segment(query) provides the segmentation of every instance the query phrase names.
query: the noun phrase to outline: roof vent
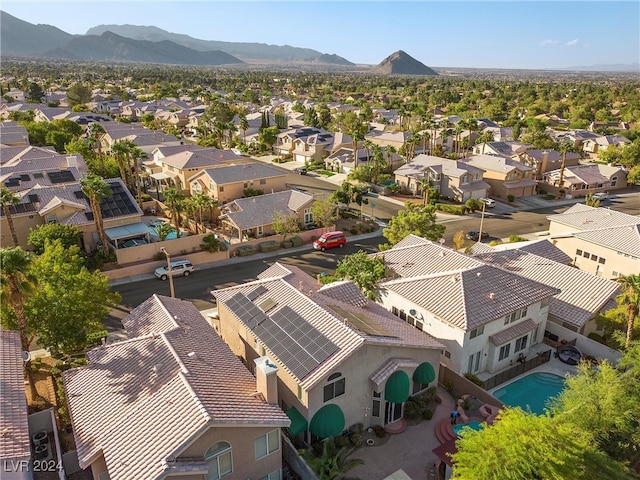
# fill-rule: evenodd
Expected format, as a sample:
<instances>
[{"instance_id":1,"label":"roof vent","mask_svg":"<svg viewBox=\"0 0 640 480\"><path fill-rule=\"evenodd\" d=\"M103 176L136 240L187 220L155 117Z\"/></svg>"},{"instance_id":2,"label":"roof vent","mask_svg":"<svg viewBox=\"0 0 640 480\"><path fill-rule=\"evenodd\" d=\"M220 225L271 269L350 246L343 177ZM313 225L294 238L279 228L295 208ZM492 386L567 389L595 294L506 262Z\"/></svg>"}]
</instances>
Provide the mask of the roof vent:
<instances>
[{"instance_id":1,"label":"roof vent","mask_svg":"<svg viewBox=\"0 0 640 480\"><path fill-rule=\"evenodd\" d=\"M157 374L162 370L163 366L163 364L162 363L158 363L153 366L153 372Z\"/></svg>"},{"instance_id":2,"label":"roof vent","mask_svg":"<svg viewBox=\"0 0 640 480\"><path fill-rule=\"evenodd\" d=\"M457 277L454 275L452 275L450 279L451 283L456 283L457 281Z\"/></svg>"},{"instance_id":3,"label":"roof vent","mask_svg":"<svg viewBox=\"0 0 640 480\"><path fill-rule=\"evenodd\" d=\"M198 358L198 356L196 352L192 351L188 353L187 356L191 358Z\"/></svg>"},{"instance_id":4,"label":"roof vent","mask_svg":"<svg viewBox=\"0 0 640 480\"><path fill-rule=\"evenodd\" d=\"M489 299L493 299L492 300L495 298L495 294L494 292L490 292L489 295Z\"/></svg>"},{"instance_id":5,"label":"roof vent","mask_svg":"<svg viewBox=\"0 0 640 480\"><path fill-rule=\"evenodd\" d=\"M481 276L481 272L476 272L477 277L480 277Z\"/></svg>"}]
</instances>

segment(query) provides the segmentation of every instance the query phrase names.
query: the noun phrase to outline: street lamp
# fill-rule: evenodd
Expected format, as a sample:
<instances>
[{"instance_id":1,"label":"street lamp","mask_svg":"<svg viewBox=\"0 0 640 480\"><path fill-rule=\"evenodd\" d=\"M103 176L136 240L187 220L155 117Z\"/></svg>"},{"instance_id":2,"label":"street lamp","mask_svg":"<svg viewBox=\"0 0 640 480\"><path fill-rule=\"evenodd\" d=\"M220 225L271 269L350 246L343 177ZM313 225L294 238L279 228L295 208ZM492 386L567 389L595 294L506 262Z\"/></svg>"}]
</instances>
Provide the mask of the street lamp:
<instances>
[{"instance_id":1,"label":"street lamp","mask_svg":"<svg viewBox=\"0 0 640 480\"><path fill-rule=\"evenodd\" d=\"M485 213L486 204L483 200L482 202L482 209L480 227L478 237L478 241L481 242L482 240L482 236L483 228Z\"/></svg>"},{"instance_id":2,"label":"street lamp","mask_svg":"<svg viewBox=\"0 0 640 480\"><path fill-rule=\"evenodd\" d=\"M170 293L172 298L175 298L175 293L173 279L172 275L171 258L170 254L169 254L165 248L166 247L161 247L161 250L165 255L167 259L167 263L168 275L170 286Z\"/></svg>"}]
</instances>

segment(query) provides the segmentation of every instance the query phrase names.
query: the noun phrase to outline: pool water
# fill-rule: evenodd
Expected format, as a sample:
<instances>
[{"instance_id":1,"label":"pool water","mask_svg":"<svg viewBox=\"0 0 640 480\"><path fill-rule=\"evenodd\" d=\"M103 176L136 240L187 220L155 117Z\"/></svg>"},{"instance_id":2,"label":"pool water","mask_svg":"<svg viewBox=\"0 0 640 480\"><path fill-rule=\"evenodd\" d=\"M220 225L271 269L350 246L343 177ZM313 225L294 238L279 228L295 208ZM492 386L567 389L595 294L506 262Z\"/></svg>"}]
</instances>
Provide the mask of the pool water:
<instances>
[{"instance_id":1,"label":"pool water","mask_svg":"<svg viewBox=\"0 0 640 480\"><path fill-rule=\"evenodd\" d=\"M457 424L453 426L454 433L458 436L462 436L463 435L463 431L468 428L475 430L479 430L483 428L482 424L483 423L477 420L472 420L467 424Z\"/></svg>"},{"instance_id":2,"label":"pool water","mask_svg":"<svg viewBox=\"0 0 640 480\"><path fill-rule=\"evenodd\" d=\"M524 377L494 391L492 395L500 400L508 406L516 407L520 407L525 411L529 410L538 415L543 414L548 400L560 394L564 388L565 384L564 378L553 374L541 372L530 374Z\"/></svg>"},{"instance_id":3,"label":"pool water","mask_svg":"<svg viewBox=\"0 0 640 480\"><path fill-rule=\"evenodd\" d=\"M156 226L150 226L150 234L155 237L159 237ZM175 231L171 231L166 238L166 240L175 239L177 238L177 235ZM188 236L188 232L181 232L181 238L187 236Z\"/></svg>"}]
</instances>

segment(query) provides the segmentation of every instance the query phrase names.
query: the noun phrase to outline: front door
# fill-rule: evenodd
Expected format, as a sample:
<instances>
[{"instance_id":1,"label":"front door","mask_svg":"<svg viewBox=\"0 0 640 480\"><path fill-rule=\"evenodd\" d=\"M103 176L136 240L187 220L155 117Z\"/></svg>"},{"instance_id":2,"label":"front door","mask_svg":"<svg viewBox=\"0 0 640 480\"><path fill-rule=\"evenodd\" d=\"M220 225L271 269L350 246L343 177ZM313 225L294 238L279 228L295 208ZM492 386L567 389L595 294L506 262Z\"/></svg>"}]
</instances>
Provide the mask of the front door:
<instances>
[{"instance_id":1,"label":"front door","mask_svg":"<svg viewBox=\"0 0 640 480\"><path fill-rule=\"evenodd\" d=\"M399 420L402 416L403 403L398 403L386 402L385 419L385 425Z\"/></svg>"}]
</instances>

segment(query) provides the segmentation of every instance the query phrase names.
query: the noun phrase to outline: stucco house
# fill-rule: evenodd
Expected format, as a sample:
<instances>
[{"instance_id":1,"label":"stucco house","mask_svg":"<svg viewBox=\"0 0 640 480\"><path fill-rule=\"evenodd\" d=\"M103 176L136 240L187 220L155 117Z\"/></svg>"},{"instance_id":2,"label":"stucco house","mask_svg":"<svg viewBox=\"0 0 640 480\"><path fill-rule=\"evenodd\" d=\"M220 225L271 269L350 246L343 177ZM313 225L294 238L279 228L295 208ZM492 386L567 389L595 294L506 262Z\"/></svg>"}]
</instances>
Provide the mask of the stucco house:
<instances>
[{"instance_id":1,"label":"stucco house","mask_svg":"<svg viewBox=\"0 0 640 480\"><path fill-rule=\"evenodd\" d=\"M531 147L530 145L515 141L491 141L493 142L480 143L473 146L473 155L495 155L508 157L512 157L525 151L526 149Z\"/></svg>"},{"instance_id":2,"label":"stucco house","mask_svg":"<svg viewBox=\"0 0 640 480\"><path fill-rule=\"evenodd\" d=\"M354 161L353 149L352 145L344 145L331 153L325 160L325 167L331 171L348 174L359 166L366 165L372 161L372 150L364 148L358 148L356 155L358 161ZM382 147L382 153L389 169L393 171L404 163L402 156L395 153L389 153L386 147Z\"/></svg>"},{"instance_id":3,"label":"stucco house","mask_svg":"<svg viewBox=\"0 0 640 480\"><path fill-rule=\"evenodd\" d=\"M363 296L355 284L347 280L323 285L297 267L276 263L260 274L256 281L213 291L218 307L218 317L211 322L234 353L252 369L257 357L265 356L278 367L277 388L281 407L291 419L290 431L299 443L309 443L321 438L337 435L354 423L361 423L366 427L394 424L402 419L404 403L409 397L436 385L442 344L430 336L392 315L379 305Z\"/></svg>"},{"instance_id":4,"label":"stucco house","mask_svg":"<svg viewBox=\"0 0 640 480\"><path fill-rule=\"evenodd\" d=\"M101 124L106 133L100 135L99 139L103 152L110 152L112 146L115 141L124 140L130 140L146 154L150 155L155 148L162 146L172 146L181 145L182 142L175 136L166 134L161 131L151 130L144 127L138 124L128 124L120 122L109 122Z\"/></svg>"},{"instance_id":5,"label":"stucco house","mask_svg":"<svg viewBox=\"0 0 640 480\"><path fill-rule=\"evenodd\" d=\"M551 298L560 291L555 288L485 263L433 242L411 235L388 250L374 255L384 257L385 264L399 277L379 284L379 303L401 319L432 335L446 347L442 363L458 373L496 372L510 366L516 361L527 356L531 347L543 341Z\"/></svg>"},{"instance_id":6,"label":"stucco house","mask_svg":"<svg viewBox=\"0 0 640 480\"><path fill-rule=\"evenodd\" d=\"M602 135L592 139L588 139L583 142L583 151L589 154L597 154L598 152L605 151L610 146L614 146L621 147L631 143L629 139L621 135Z\"/></svg>"},{"instance_id":7,"label":"stucco house","mask_svg":"<svg viewBox=\"0 0 640 480\"><path fill-rule=\"evenodd\" d=\"M6 146L30 146L28 133L25 127L15 122L8 122L0 122L0 144Z\"/></svg>"},{"instance_id":8,"label":"stucco house","mask_svg":"<svg viewBox=\"0 0 640 480\"><path fill-rule=\"evenodd\" d=\"M258 162L204 169L189 178L190 189L191 195L202 192L215 199L221 204L243 197L245 189L259 190L263 193L271 193L286 190L286 179L288 174L273 166Z\"/></svg>"},{"instance_id":9,"label":"stucco house","mask_svg":"<svg viewBox=\"0 0 640 480\"><path fill-rule=\"evenodd\" d=\"M533 168L534 172L534 178L537 180L542 179L545 173L558 169L562 166L562 154L554 150L541 150L530 149L517 154L517 159L526 166ZM577 166L579 163L580 155L576 153L568 152L565 158L565 167Z\"/></svg>"},{"instance_id":10,"label":"stucco house","mask_svg":"<svg viewBox=\"0 0 640 480\"><path fill-rule=\"evenodd\" d=\"M428 179L441 196L447 197L463 203L470 198L482 198L488 195L490 185L483 180L484 170L460 161L447 159L424 154L420 154L394 172L396 184L416 195L420 195L422 190L422 179Z\"/></svg>"},{"instance_id":11,"label":"stucco house","mask_svg":"<svg viewBox=\"0 0 640 480\"><path fill-rule=\"evenodd\" d=\"M8 207L11 214L19 245L29 251L28 236L31 229L46 223L58 223L77 226L82 232L81 244L84 250L88 252L94 250L99 240L90 204L78 183L68 183L63 185L43 186L36 186L20 192L21 201L17 204ZM108 238L112 241L114 246L121 240L146 234L149 228L141 222L143 213L133 197L120 178L105 180L110 188L112 195L101 202L101 208L105 230ZM0 246L13 245L12 237L4 211L0 211ZM129 227L125 233L120 227Z\"/></svg>"},{"instance_id":12,"label":"stucco house","mask_svg":"<svg viewBox=\"0 0 640 480\"><path fill-rule=\"evenodd\" d=\"M280 212L284 215L295 217L301 225L310 225L314 223L312 209L314 197L305 193L293 190L279 192L244 198L236 199L222 206L219 218L223 229L228 234L237 238L241 241L250 237L257 238L273 235L273 219L276 212Z\"/></svg>"},{"instance_id":13,"label":"stucco house","mask_svg":"<svg viewBox=\"0 0 640 480\"><path fill-rule=\"evenodd\" d=\"M615 279L624 275L637 274L640 270L640 221L638 217L602 207L597 208L577 203L561 214L552 215L546 218L550 221L549 229L550 237L556 246L573 259L573 264L580 269L595 275L610 279Z\"/></svg>"},{"instance_id":14,"label":"stucco house","mask_svg":"<svg viewBox=\"0 0 640 480\"><path fill-rule=\"evenodd\" d=\"M623 167L600 164L586 164L566 167L563 173L562 184L560 184L560 169L550 171L544 174L541 181L539 183L540 187L553 194L560 194L563 189L565 193L574 197L583 197L589 194L601 192L609 192L618 189L622 189L626 187L627 183L626 179L627 173Z\"/></svg>"},{"instance_id":15,"label":"stucco house","mask_svg":"<svg viewBox=\"0 0 640 480\"><path fill-rule=\"evenodd\" d=\"M63 372L63 376L80 467L91 470L94 480L164 479L247 478L282 478L281 429L290 426L290 421L267 390L266 372L259 370L255 379L214 331L192 303L182 300L154 295L133 310L122 321L132 339L93 348L87 353L88 365Z\"/></svg>"},{"instance_id":16,"label":"stucco house","mask_svg":"<svg viewBox=\"0 0 640 480\"><path fill-rule=\"evenodd\" d=\"M491 195L500 198L506 198L510 195L518 197L534 195L537 183L533 178L533 169L517 161L503 156L491 155L474 155L468 158L462 159L463 162L480 169L484 171L483 178L491 187Z\"/></svg>"}]
</instances>

